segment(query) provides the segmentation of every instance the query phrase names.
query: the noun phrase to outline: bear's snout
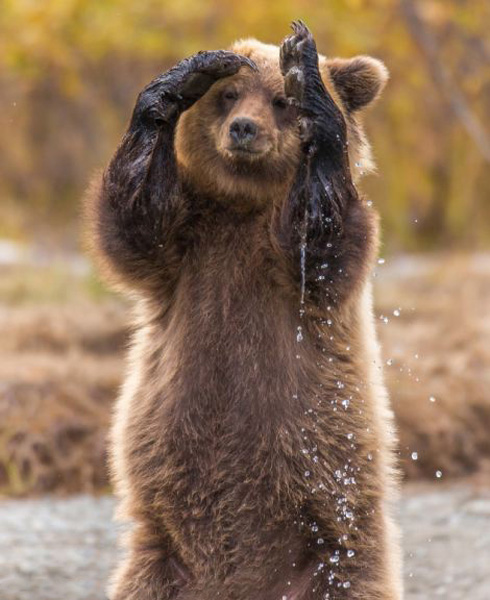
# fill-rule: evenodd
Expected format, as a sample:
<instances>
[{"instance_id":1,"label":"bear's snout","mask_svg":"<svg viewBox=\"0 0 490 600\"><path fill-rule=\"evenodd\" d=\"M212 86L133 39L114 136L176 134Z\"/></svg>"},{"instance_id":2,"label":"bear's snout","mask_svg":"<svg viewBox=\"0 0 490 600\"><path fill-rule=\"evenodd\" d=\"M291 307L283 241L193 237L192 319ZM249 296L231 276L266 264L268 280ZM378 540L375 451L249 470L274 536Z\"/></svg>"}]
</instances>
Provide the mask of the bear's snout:
<instances>
[{"instance_id":1,"label":"bear's snout","mask_svg":"<svg viewBox=\"0 0 490 600\"><path fill-rule=\"evenodd\" d=\"M235 148L245 149L257 136L258 128L257 124L251 119L241 117L243 118L235 118L231 124L229 130L229 134Z\"/></svg>"}]
</instances>

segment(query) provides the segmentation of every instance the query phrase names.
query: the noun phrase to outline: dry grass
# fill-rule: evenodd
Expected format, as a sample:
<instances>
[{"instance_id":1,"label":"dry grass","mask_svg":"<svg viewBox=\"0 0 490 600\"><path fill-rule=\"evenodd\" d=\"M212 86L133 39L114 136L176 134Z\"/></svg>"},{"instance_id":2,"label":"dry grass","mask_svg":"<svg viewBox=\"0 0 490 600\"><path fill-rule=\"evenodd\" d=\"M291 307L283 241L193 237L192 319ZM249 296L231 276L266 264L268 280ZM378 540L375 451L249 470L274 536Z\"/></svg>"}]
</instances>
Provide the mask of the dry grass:
<instances>
[{"instance_id":1,"label":"dry grass","mask_svg":"<svg viewBox=\"0 0 490 600\"><path fill-rule=\"evenodd\" d=\"M121 302L101 290L90 278L76 277L58 267L40 271L26 268L0 272L0 493L19 495L49 491L66 492L105 490L108 484L105 466L105 441L111 405L122 377L122 356L127 337L125 308ZM436 470L441 470L444 478L469 474L486 468L490 460L490 311L490 257L440 257L394 259L377 269L377 317L388 317L388 323L378 319L386 362L386 374L400 430L400 452L404 471L408 478L434 478ZM418 460L411 459L413 451L418 453Z\"/></svg>"},{"instance_id":2,"label":"dry grass","mask_svg":"<svg viewBox=\"0 0 490 600\"><path fill-rule=\"evenodd\" d=\"M126 338L124 305L102 291L92 277L80 277L59 265L45 269L26 267L0 270L0 444L0 493L19 495L49 491L69 492L102 490L108 486L105 464L105 441L112 403L122 376L122 353Z\"/></svg>"},{"instance_id":3,"label":"dry grass","mask_svg":"<svg viewBox=\"0 0 490 600\"><path fill-rule=\"evenodd\" d=\"M377 289L377 309L379 314L389 318L389 323L379 325L385 358L394 362L384 368L399 427L401 457L406 475L411 478L419 477L434 478L436 470L442 471L443 477L464 475L489 468L490 459L490 256L455 256L399 260L379 270L381 275ZM400 317L395 317L392 312L401 306ZM418 452L417 461L411 458L412 452Z\"/></svg>"},{"instance_id":4,"label":"dry grass","mask_svg":"<svg viewBox=\"0 0 490 600\"><path fill-rule=\"evenodd\" d=\"M123 308L111 302L100 305L80 303L67 306L53 306L10 308L0 309L0 328L2 332L0 374L0 490L17 494L46 491L92 491L107 486L105 463L105 440L111 405L122 375L121 349L124 345Z\"/></svg>"}]
</instances>

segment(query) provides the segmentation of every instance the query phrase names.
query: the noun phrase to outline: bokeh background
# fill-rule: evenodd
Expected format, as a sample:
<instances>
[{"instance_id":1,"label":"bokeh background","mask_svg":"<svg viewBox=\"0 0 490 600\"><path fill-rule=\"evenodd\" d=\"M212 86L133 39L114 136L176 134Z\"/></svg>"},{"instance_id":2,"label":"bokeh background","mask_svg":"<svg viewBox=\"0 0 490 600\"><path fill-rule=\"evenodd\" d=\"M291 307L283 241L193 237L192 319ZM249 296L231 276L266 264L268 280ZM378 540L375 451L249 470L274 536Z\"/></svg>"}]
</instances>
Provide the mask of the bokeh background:
<instances>
[{"instance_id":1,"label":"bokeh background","mask_svg":"<svg viewBox=\"0 0 490 600\"><path fill-rule=\"evenodd\" d=\"M490 471L490 134L490 3L485 0L256 0L245 2L196 0L44 0L2 0L0 20L0 495L109 491L105 462L105 442L111 407L123 374L123 356L130 329L128 303L103 287L82 250L81 204L84 191L95 172L107 163L124 130L138 91L155 75L196 50L226 47L236 38L252 36L276 44L288 33L290 20L303 18L312 29L321 52L328 55L370 54L384 60L392 76L381 101L365 117L379 171L361 184L383 216L383 247L376 273L376 316L384 351L385 369L400 432L400 457L405 477L438 481L475 474L482 477Z\"/></svg>"}]
</instances>

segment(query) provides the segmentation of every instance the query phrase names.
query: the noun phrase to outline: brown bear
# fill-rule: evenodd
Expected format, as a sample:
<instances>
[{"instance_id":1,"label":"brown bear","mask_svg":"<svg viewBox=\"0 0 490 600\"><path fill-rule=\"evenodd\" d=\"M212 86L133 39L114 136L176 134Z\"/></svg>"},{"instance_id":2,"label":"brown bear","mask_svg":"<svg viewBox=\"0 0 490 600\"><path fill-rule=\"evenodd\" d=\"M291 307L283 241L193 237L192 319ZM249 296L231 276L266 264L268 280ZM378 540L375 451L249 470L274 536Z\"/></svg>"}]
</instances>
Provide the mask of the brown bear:
<instances>
[{"instance_id":1,"label":"brown bear","mask_svg":"<svg viewBox=\"0 0 490 600\"><path fill-rule=\"evenodd\" d=\"M304 24L298 21L280 48L253 40L238 41L229 51L199 52L155 79L139 95L128 130L91 200L93 235L106 272L134 298L136 327L129 358L129 373L117 405L112 433L112 466L123 517L132 521L126 557L115 575L109 596L113 600L291 600L334 599L393 600L401 598L399 548L390 512L394 491L392 416L382 381L371 306L370 278L378 247L376 212L356 189L356 178L372 165L359 114L380 95L388 74L381 62L363 55L349 60L318 57L314 39Z\"/></svg>"}]
</instances>

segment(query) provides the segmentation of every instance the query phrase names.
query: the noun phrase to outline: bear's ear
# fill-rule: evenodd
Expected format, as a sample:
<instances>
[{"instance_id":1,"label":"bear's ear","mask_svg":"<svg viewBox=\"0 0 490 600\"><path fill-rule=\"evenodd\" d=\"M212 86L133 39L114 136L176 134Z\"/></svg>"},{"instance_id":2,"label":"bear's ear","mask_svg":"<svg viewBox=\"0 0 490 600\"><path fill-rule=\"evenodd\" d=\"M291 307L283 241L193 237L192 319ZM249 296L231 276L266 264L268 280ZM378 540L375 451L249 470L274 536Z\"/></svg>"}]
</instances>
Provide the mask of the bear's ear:
<instances>
[{"instance_id":1,"label":"bear's ear","mask_svg":"<svg viewBox=\"0 0 490 600\"><path fill-rule=\"evenodd\" d=\"M331 79L346 109L350 112L354 112L364 108L378 98L384 88L389 77L389 73L383 62L368 56L358 56L351 59L330 59L326 61Z\"/></svg>"}]
</instances>

